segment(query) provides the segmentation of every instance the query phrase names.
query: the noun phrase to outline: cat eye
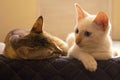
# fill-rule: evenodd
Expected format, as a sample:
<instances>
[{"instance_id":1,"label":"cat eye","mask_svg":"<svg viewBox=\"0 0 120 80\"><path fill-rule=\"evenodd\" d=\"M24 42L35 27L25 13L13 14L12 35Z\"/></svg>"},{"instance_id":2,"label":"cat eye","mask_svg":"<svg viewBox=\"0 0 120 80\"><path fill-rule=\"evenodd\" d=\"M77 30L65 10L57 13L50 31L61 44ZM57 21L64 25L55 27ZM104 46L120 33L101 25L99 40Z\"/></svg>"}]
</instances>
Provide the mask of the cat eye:
<instances>
[{"instance_id":1,"label":"cat eye","mask_svg":"<svg viewBox=\"0 0 120 80\"><path fill-rule=\"evenodd\" d=\"M86 31L85 31L84 35L88 37L93 33Z\"/></svg>"},{"instance_id":2,"label":"cat eye","mask_svg":"<svg viewBox=\"0 0 120 80\"><path fill-rule=\"evenodd\" d=\"M76 28L75 33L78 33L79 32L78 28Z\"/></svg>"}]
</instances>

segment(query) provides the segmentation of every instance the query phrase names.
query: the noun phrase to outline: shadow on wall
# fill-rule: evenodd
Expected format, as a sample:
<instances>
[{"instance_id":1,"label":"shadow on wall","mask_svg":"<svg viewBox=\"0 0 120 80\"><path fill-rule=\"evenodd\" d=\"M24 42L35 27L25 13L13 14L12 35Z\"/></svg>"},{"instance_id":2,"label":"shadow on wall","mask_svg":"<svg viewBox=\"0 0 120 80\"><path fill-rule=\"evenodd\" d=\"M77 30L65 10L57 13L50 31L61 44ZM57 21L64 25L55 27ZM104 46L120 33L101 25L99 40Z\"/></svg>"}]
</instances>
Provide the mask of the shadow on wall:
<instances>
[{"instance_id":1,"label":"shadow on wall","mask_svg":"<svg viewBox=\"0 0 120 80\"><path fill-rule=\"evenodd\" d=\"M0 3L0 41L4 41L4 39L6 35L9 31L13 29L18 28L26 29L26 28L30 29L32 26L34 22L38 16L39 10L38 12L39 5L38 7L39 0L1 0Z\"/></svg>"}]
</instances>

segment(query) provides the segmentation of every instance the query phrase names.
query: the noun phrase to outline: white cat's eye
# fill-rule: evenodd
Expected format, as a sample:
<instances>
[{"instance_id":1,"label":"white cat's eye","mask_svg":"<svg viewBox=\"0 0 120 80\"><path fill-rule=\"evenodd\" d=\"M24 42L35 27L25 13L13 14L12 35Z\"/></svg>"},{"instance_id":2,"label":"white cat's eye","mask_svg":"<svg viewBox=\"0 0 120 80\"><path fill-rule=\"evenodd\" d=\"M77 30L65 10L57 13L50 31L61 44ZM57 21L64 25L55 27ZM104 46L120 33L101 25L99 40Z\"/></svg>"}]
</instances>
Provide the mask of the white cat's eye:
<instances>
[{"instance_id":1,"label":"white cat's eye","mask_svg":"<svg viewBox=\"0 0 120 80\"><path fill-rule=\"evenodd\" d=\"M92 33L91 32L85 31L84 34L85 36L89 37Z\"/></svg>"},{"instance_id":2,"label":"white cat's eye","mask_svg":"<svg viewBox=\"0 0 120 80\"><path fill-rule=\"evenodd\" d=\"M76 28L75 31L76 35L79 31L78 28Z\"/></svg>"}]
</instances>

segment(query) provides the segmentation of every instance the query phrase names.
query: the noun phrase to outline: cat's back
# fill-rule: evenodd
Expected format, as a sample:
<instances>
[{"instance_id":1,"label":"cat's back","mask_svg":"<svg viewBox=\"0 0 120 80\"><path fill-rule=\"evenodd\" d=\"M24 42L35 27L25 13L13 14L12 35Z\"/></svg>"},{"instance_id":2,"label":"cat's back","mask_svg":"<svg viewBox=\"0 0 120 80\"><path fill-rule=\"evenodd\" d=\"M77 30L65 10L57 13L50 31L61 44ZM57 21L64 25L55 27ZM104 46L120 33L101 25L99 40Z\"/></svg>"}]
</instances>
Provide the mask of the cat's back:
<instances>
[{"instance_id":1,"label":"cat's back","mask_svg":"<svg viewBox=\"0 0 120 80\"><path fill-rule=\"evenodd\" d=\"M73 32L71 33L67 36L66 41L69 49L74 43L75 41L75 34Z\"/></svg>"}]
</instances>

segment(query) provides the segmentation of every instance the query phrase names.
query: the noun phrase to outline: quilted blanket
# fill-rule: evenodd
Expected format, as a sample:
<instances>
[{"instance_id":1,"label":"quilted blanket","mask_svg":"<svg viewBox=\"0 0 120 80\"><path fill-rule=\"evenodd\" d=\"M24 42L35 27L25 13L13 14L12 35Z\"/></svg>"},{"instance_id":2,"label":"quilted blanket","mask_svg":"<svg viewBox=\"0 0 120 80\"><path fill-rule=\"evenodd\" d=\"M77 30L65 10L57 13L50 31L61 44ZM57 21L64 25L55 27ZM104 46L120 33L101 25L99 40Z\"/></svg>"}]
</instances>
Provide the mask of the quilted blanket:
<instances>
[{"instance_id":1,"label":"quilted blanket","mask_svg":"<svg viewBox=\"0 0 120 80\"><path fill-rule=\"evenodd\" d=\"M86 70L81 62L75 59L65 57L55 58L48 59L42 60L14 60L8 59L2 56L0 56L0 80L120 80L120 58L116 58L108 60L101 61L97 61L98 63L98 67L97 71L93 72L90 72Z\"/></svg>"}]
</instances>

